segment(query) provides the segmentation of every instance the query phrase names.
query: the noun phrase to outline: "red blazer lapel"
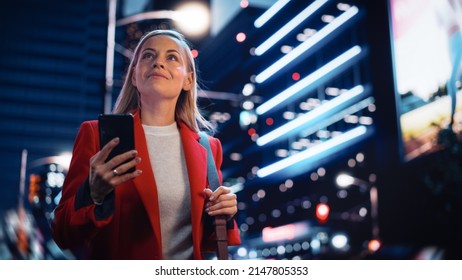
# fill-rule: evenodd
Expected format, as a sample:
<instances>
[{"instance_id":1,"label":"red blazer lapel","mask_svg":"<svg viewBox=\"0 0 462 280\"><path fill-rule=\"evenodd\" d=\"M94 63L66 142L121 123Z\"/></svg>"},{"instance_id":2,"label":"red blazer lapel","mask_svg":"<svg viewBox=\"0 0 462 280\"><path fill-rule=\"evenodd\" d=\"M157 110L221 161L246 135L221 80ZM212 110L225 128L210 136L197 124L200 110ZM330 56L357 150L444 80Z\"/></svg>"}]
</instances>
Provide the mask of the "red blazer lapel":
<instances>
[{"instance_id":1,"label":"red blazer lapel","mask_svg":"<svg viewBox=\"0 0 462 280\"><path fill-rule=\"evenodd\" d=\"M134 123L135 147L139 155L144 156L136 168L142 170L142 174L133 180L135 187L139 194L150 220L154 235L158 255L162 257L162 243L161 239L160 216L157 187L155 181L154 176L148 155L149 155L145 138L144 130L141 123L140 115L138 112L134 114Z\"/></svg>"},{"instance_id":2,"label":"red blazer lapel","mask_svg":"<svg viewBox=\"0 0 462 280\"><path fill-rule=\"evenodd\" d=\"M202 219L204 206L205 197L203 192L207 184L206 178L207 174L206 149L198 142L199 134L191 130L183 123L179 122L180 129L180 133L187 167L191 193L191 217L194 251L194 259L201 259L201 246L203 231Z\"/></svg>"}]
</instances>

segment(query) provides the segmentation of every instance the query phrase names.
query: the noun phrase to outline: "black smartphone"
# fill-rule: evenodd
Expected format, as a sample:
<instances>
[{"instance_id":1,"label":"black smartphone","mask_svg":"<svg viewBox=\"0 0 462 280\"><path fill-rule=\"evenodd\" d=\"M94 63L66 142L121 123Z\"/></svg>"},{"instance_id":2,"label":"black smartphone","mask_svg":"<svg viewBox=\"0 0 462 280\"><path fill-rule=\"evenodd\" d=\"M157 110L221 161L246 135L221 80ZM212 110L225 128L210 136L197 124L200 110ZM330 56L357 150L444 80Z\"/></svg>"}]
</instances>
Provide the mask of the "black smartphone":
<instances>
[{"instance_id":1,"label":"black smartphone","mask_svg":"<svg viewBox=\"0 0 462 280\"><path fill-rule=\"evenodd\" d=\"M119 136L120 141L118 145L112 150L108 157L106 161L108 161L115 156L120 154L135 149L134 140L134 118L132 114L101 114L98 118L99 123L100 149L110 141L115 138ZM136 170L134 166L126 172L132 172Z\"/></svg>"}]
</instances>

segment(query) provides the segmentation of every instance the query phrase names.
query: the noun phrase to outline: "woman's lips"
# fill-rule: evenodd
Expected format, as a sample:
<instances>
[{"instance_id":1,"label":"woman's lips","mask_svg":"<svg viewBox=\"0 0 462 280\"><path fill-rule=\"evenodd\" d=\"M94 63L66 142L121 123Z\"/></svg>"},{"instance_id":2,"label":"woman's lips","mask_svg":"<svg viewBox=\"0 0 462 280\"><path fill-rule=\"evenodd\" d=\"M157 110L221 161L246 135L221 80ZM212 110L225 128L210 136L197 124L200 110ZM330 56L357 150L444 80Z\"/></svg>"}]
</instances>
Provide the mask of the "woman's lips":
<instances>
[{"instance_id":1,"label":"woman's lips","mask_svg":"<svg viewBox=\"0 0 462 280\"><path fill-rule=\"evenodd\" d=\"M152 73L148 75L148 78L160 78L169 79L164 75L160 73L156 72L154 72L156 73Z\"/></svg>"}]
</instances>

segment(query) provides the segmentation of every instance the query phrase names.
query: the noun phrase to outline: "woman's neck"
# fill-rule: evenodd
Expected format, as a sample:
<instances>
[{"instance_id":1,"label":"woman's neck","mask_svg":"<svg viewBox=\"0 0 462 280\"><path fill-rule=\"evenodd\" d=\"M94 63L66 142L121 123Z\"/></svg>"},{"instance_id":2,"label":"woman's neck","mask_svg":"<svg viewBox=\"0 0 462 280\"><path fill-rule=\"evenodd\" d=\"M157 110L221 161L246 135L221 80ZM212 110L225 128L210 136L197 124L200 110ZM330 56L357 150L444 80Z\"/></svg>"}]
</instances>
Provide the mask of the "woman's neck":
<instances>
[{"instance_id":1,"label":"woman's neck","mask_svg":"<svg viewBox=\"0 0 462 280\"><path fill-rule=\"evenodd\" d=\"M175 122L175 107L176 103L171 102L167 101L161 102L163 101L158 101L152 104L148 104L142 103L141 106L141 119L143 124L153 126L165 126L170 125Z\"/></svg>"}]
</instances>

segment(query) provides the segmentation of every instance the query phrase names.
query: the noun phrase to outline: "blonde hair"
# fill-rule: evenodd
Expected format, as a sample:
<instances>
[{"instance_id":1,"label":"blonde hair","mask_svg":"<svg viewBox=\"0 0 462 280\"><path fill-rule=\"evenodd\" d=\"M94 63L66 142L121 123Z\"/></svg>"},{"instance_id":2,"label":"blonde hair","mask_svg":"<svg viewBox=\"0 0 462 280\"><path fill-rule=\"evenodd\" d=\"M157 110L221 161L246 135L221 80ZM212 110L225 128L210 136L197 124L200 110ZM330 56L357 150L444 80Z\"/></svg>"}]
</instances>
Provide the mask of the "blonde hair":
<instances>
[{"instance_id":1,"label":"blonde hair","mask_svg":"<svg viewBox=\"0 0 462 280\"><path fill-rule=\"evenodd\" d=\"M139 93L137 89L132 83L132 78L136 64L137 63L140 51L143 45L149 38L160 35L166 35L178 40L180 45L183 49L186 56L186 61L188 69L192 73L193 85L189 91L183 91L178 98L175 110L175 117L176 121L182 121L191 129L197 132L203 129L213 131L213 127L211 125L201 114L197 105L197 94L198 90L197 73L194 59L190 50L189 44L182 34L173 30L155 30L147 33L142 37L134 51L134 53L129 65L127 73L123 86L114 106L113 113L119 114L132 113L140 108Z\"/></svg>"}]
</instances>

